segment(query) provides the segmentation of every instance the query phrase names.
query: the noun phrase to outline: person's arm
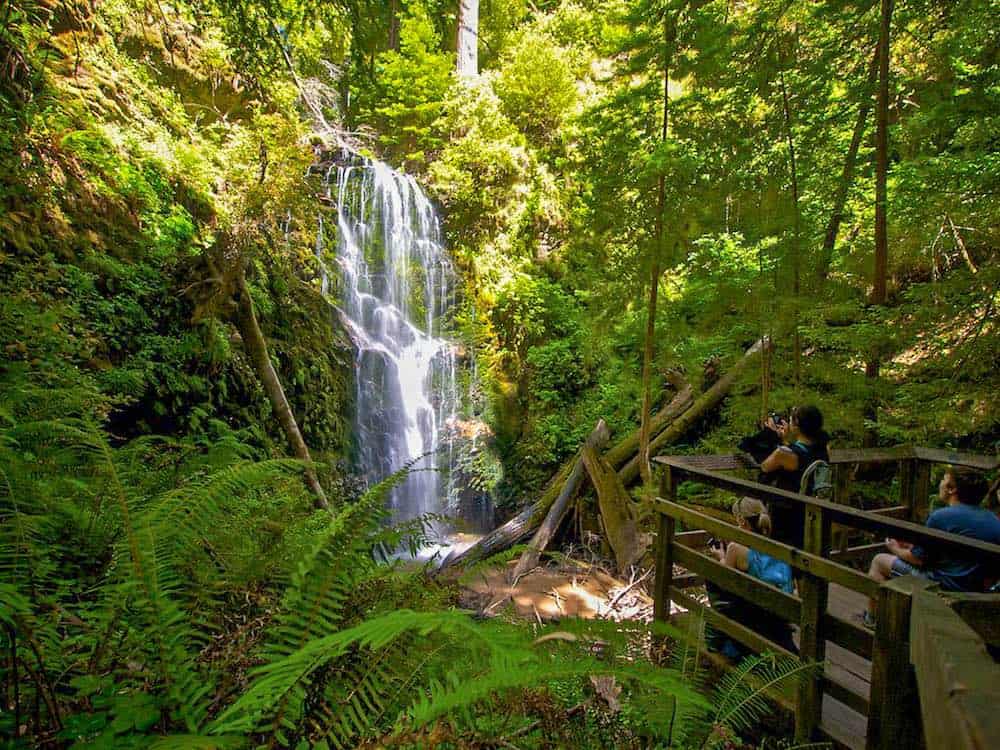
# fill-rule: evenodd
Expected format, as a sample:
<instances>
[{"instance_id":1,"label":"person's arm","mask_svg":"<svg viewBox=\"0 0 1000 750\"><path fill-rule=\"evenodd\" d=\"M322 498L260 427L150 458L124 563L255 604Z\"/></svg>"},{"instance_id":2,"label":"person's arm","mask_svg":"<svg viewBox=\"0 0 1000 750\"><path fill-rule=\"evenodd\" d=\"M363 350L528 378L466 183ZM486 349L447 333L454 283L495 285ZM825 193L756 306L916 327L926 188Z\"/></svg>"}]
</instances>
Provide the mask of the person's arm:
<instances>
[{"instance_id":1,"label":"person's arm","mask_svg":"<svg viewBox=\"0 0 1000 750\"><path fill-rule=\"evenodd\" d=\"M886 539L886 546L889 551L903 561L917 567L922 567L924 562L920 548L908 543L901 542L891 539Z\"/></svg>"},{"instance_id":2,"label":"person's arm","mask_svg":"<svg viewBox=\"0 0 1000 750\"><path fill-rule=\"evenodd\" d=\"M749 571L748 548L738 543L730 543L726 549L725 558L723 561L726 566L745 572Z\"/></svg>"},{"instance_id":3,"label":"person's arm","mask_svg":"<svg viewBox=\"0 0 1000 750\"><path fill-rule=\"evenodd\" d=\"M780 470L794 471L799 468L799 460L798 455L788 447L782 446L773 451L761 464L761 470L766 473L769 473Z\"/></svg>"}]
</instances>

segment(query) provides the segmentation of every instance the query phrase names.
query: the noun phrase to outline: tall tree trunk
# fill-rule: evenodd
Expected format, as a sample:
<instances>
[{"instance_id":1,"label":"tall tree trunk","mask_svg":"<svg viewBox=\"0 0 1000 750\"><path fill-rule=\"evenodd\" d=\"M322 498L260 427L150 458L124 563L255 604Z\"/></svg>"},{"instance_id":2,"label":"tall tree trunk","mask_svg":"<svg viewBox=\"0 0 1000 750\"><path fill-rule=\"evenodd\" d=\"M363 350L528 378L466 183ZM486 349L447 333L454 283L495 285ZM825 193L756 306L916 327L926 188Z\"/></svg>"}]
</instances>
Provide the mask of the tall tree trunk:
<instances>
[{"instance_id":1,"label":"tall tree trunk","mask_svg":"<svg viewBox=\"0 0 1000 750\"><path fill-rule=\"evenodd\" d=\"M887 226L888 111L890 44L890 32L893 0L881 0L881 18L880 22L878 87L876 106L875 235L873 281L871 304L882 307L887 302L888 245ZM871 381L878 380L880 365L880 353L874 352L866 365L866 377ZM873 392L867 415L871 423L876 423L878 415L877 398ZM876 437L873 430L867 429L864 436L865 446L873 445ZM874 381L871 386L874 392Z\"/></svg>"},{"instance_id":2,"label":"tall tree trunk","mask_svg":"<svg viewBox=\"0 0 1000 750\"><path fill-rule=\"evenodd\" d=\"M645 490L652 491L652 474L649 462L649 451L651 411L651 384L654 353L655 329L655 321L664 242L665 176L661 173L658 180L657 211L656 217L654 257L651 264L649 297L643 356L642 389L643 398L640 417L639 457L641 474ZM661 142L665 142L669 132L669 84L671 29L669 17L664 17L664 38L663 100L661 133Z\"/></svg>"},{"instance_id":3,"label":"tall tree trunk","mask_svg":"<svg viewBox=\"0 0 1000 750\"><path fill-rule=\"evenodd\" d=\"M457 57L456 70L460 78L475 78L478 74L478 52L479 0L459 0L459 12L456 43Z\"/></svg>"},{"instance_id":4,"label":"tall tree trunk","mask_svg":"<svg viewBox=\"0 0 1000 750\"><path fill-rule=\"evenodd\" d=\"M300 431L277 374L271 362L266 341L263 335L257 319L244 273L240 271L238 278L238 323L243 341L257 374L263 385L280 424L296 457L305 463L304 473L307 484L314 495L314 505L321 509L327 509L329 505L314 470L310 453Z\"/></svg>"},{"instance_id":5,"label":"tall tree trunk","mask_svg":"<svg viewBox=\"0 0 1000 750\"><path fill-rule=\"evenodd\" d=\"M888 255L887 216L888 118L890 40L890 28L893 4L892 0L881 0L881 16L879 46L879 74L876 113L876 167L875 244L873 286L871 302L876 305L885 305L887 297L887 279Z\"/></svg>"},{"instance_id":6,"label":"tall tree trunk","mask_svg":"<svg viewBox=\"0 0 1000 750\"><path fill-rule=\"evenodd\" d=\"M388 48L393 51L399 51L400 47L400 40L399 35L400 29L399 6L399 0L390 0L389 9Z\"/></svg>"},{"instance_id":7,"label":"tall tree trunk","mask_svg":"<svg viewBox=\"0 0 1000 750\"><path fill-rule=\"evenodd\" d=\"M783 106L785 127L789 159L791 188L793 207L793 241L792 254L793 276L793 352L795 389L797 393L801 384L801 341L799 327L799 305L801 288L801 253L800 230L800 209L797 168L792 128L792 122L788 96L783 69L779 75Z\"/></svg>"},{"instance_id":8,"label":"tall tree trunk","mask_svg":"<svg viewBox=\"0 0 1000 750\"><path fill-rule=\"evenodd\" d=\"M837 189L831 214L826 230L817 271L818 280L821 282L826 280L832 261L833 253L843 218L843 212L847 196L853 181L857 156L863 137L868 114L871 108L871 91L875 83L879 68L880 48L878 46L869 65L864 96L861 101L854 126L851 141L846 155L840 182Z\"/></svg>"}]
</instances>

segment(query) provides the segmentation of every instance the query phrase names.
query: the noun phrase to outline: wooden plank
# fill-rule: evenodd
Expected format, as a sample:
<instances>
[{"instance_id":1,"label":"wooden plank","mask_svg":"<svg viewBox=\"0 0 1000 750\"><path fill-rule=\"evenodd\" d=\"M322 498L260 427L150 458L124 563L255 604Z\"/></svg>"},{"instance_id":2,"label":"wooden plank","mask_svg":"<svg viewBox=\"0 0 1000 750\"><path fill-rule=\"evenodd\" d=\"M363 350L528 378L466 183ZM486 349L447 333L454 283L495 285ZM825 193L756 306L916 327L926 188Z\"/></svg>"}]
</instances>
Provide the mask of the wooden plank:
<instances>
[{"instance_id":1,"label":"wooden plank","mask_svg":"<svg viewBox=\"0 0 1000 750\"><path fill-rule=\"evenodd\" d=\"M675 520L665 515L660 515L655 564L654 597L654 621L665 621L670 615L670 594L673 575ZM660 481L660 492L668 497L675 498L677 485L673 470L668 466L661 468Z\"/></svg>"},{"instance_id":2,"label":"wooden plank","mask_svg":"<svg viewBox=\"0 0 1000 750\"><path fill-rule=\"evenodd\" d=\"M866 698L856 693L840 683L826 675L823 679L824 694L832 697L863 716L867 716L869 711L869 703Z\"/></svg>"},{"instance_id":3,"label":"wooden plank","mask_svg":"<svg viewBox=\"0 0 1000 750\"><path fill-rule=\"evenodd\" d=\"M947 603L939 593L925 589L914 592L911 622L911 644L910 653L917 676L927 744L930 748L945 747L957 750L991 750L1000 746L1000 668L989 654L982 639Z\"/></svg>"},{"instance_id":4,"label":"wooden plank","mask_svg":"<svg viewBox=\"0 0 1000 750\"><path fill-rule=\"evenodd\" d=\"M867 750L894 750L919 747L921 738L920 723L913 720L919 711L916 682L910 659L909 635L910 631L911 595L917 588L925 587L931 582L914 576L904 576L885 583L880 587L876 617L876 630L873 648L870 706L866 746Z\"/></svg>"},{"instance_id":5,"label":"wooden plank","mask_svg":"<svg viewBox=\"0 0 1000 750\"><path fill-rule=\"evenodd\" d=\"M913 495L911 506L911 516L909 520L915 523L924 524L929 514L931 487L931 463L922 461L916 464Z\"/></svg>"},{"instance_id":6,"label":"wooden plank","mask_svg":"<svg viewBox=\"0 0 1000 750\"><path fill-rule=\"evenodd\" d=\"M837 505L851 506L851 485L853 470L853 464L844 463L832 465L832 479L833 483L832 494L832 501ZM832 545L834 550L845 550L849 544L849 528L841 525L834 525L832 532Z\"/></svg>"},{"instance_id":7,"label":"wooden plank","mask_svg":"<svg viewBox=\"0 0 1000 750\"><path fill-rule=\"evenodd\" d=\"M726 566L714 559L695 551L675 545L673 551L675 561L680 565L704 577L720 587L751 602L757 606L786 621L798 622L801 614L800 603L797 598L740 571Z\"/></svg>"},{"instance_id":8,"label":"wooden plank","mask_svg":"<svg viewBox=\"0 0 1000 750\"><path fill-rule=\"evenodd\" d=\"M1000 457L966 453L939 449L918 447L913 450L916 457L927 462L960 466L986 471L990 471L1000 468Z\"/></svg>"},{"instance_id":9,"label":"wooden plank","mask_svg":"<svg viewBox=\"0 0 1000 750\"><path fill-rule=\"evenodd\" d=\"M711 536L707 531L701 530L695 530L685 532L675 533L673 540L675 544L691 548L703 548L708 545L708 541Z\"/></svg>"},{"instance_id":10,"label":"wooden plank","mask_svg":"<svg viewBox=\"0 0 1000 750\"><path fill-rule=\"evenodd\" d=\"M716 537L736 541L785 562L802 572L810 572L868 596L874 596L879 586L864 574L821 556L812 554L714 518L679 504L657 499L655 506L661 513L665 513L690 526L700 527Z\"/></svg>"},{"instance_id":11,"label":"wooden plank","mask_svg":"<svg viewBox=\"0 0 1000 750\"><path fill-rule=\"evenodd\" d=\"M672 584L673 588L682 590L685 589L692 588L704 585L704 577L696 574L687 574L679 576L675 575L673 577Z\"/></svg>"},{"instance_id":12,"label":"wooden plank","mask_svg":"<svg viewBox=\"0 0 1000 750\"><path fill-rule=\"evenodd\" d=\"M910 519L910 510L914 497L916 470L916 465L920 462L915 458L910 458L899 462L899 506L907 509L905 518Z\"/></svg>"},{"instance_id":13,"label":"wooden plank","mask_svg":"<svg viewBox=\"0 0 1000 750\"><path fill-rule=\"evenodd\" d=\"M750 629L737 621L706 606L686 593L673 589L670 594L672 599L689 611L704 617L705 622L716 628L756 653L768 652L788 658L797 660L797 656L772 641ZM784 707L794 711L794 703L786 697Z\"/></svg>"},{"instance_id":14,"label":"wooden plank","mask_svg":"<svg viewBox=\"0 0 1000 750\"><path fill-rule=\"evenodd\" d=\"M873 637L870 631L827 612L824 616L823 626L827 639L860 656L870 660L873 652Z\"/></svg>"},{"instance_id":15,"label":"wooden plank","mask_svg":"<svg viewBox=\"0 0 1000 750\"><path fill-rule=\"evenodd\" d=\"M887 507L869 510L869 512L882 517L895 518L909 520L911 513L910 505L897 505Z\"/></svg>"},{"instance_id":16,"label":"wooden plank","mask_svg":"<svg viewBox=\"0 0 1000 750\"><path fill-rule=\"evenodd\" d=\"M800 503L808 507L824 508L830 521L884 536L905 540L933 550L968 556L970 550L979 553L984 560L1000 565L1000 546L918 525L911 522L883 518L869 512L840 506L828 501L782 490L769 486L704 470L688 468L674 461L671 457L659 456L654 460L663 465L675 466L678 480L691 479L741 495L758 498L764 501L781 500Z\"/></svg>"},{"instance_id":17,"label":"wooden plank","mask_svg":"<svg viewBox=\"0 0 1000 750\"><path fill-rule=\"evenodd\" d=\"M822 663L825 659L825 619L827 614L828 582L815 574L806 572L799 581L799 593L801 600L799 655L803 663ZM796 717L795 740L805 744L815 738L821 720L823 693L823 674L819 671L799 681L798 702ZM830 521L821 508L807 507L805 516L804 547L806 552L820 557L827 550L830 538Z\"/></svg>"},{"instance_id":18,"label":"wooden plank","mask_svg":"<svg viewBox=\"0 0 1000 750\"><path fill-rule=\"evenodd\" d=\"M820 730L827 739L832 742L838 750L862 750L865 746L866 717L836 700L832 696L824 695L823 718Z\"/></svg>"},{"instance_id":19,"label":"wooden plank","mask_svg":"<svg viewBox=\"0 0 1000 750\"><path fill-rule=\"evenodd\" d=\"M886 551L884 542L873 543L849 547L844 550L836 550L830 553L830 557L835 560L840 561L847 561L859 559L871 558L875 554Z\"/></svg>"},{"instance_id":20,"label":"wooden plank","mask_svg":"<svg viewBox=\"0 0 1000 750\"><path fill-rule=\"evenodd\" d=\"M905 445L881 449L833 449L829 451L831 464L848 463L868 464L891 463L916 456L914 446Z\"/></svg>"}]
</instances>

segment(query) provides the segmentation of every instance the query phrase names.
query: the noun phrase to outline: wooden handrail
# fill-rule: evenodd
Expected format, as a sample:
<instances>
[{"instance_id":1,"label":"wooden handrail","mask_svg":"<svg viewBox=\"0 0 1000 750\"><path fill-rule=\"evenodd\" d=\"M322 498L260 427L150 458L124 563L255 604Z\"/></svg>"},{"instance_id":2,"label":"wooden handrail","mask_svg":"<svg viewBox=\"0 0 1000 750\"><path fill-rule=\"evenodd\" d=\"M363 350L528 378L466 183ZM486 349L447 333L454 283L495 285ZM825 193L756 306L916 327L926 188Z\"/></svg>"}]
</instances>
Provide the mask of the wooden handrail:
<instances>
[{"instance_id":1,"label":"wooden handrail","mask_svg":"<svg viewBox=\"0 0 1000 750\"><path fill-rule=\"evenodd\" d=\"M844 506L825 500L804 495L690 466L676 457L660 456L653 459L658 464L671 467L678 479L686 476L719 488L765 501L775 500L796 503L823 511L828 521L870 532L919 544L924 547L935 550L941 550L960 555L975 552L991 563L1000 566L1000 545L992 544L955 534L939 531L911 522L881 517L873 513Z\"/></svg>"}]
</instances>

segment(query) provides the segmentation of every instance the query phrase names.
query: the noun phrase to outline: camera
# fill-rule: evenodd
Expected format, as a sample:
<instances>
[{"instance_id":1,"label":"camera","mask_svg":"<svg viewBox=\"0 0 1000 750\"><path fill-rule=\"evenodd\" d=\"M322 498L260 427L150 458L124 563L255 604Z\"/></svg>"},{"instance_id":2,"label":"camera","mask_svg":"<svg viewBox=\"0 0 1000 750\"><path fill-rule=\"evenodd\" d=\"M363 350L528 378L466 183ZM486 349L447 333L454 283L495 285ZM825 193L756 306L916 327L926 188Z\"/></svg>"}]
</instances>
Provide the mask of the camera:
<instances>
[{"instance_id":1,"label":"camera","mask_svg":"<svg viewBox=\"0 0 1000 750\"><path fill-rule=\"evenodd\" d=\"M770 419L774 421L775 424L786 423L789 421L788 415L783 413L774 411L770 411L768 415Z\"/></svg>"}]
</instances>

